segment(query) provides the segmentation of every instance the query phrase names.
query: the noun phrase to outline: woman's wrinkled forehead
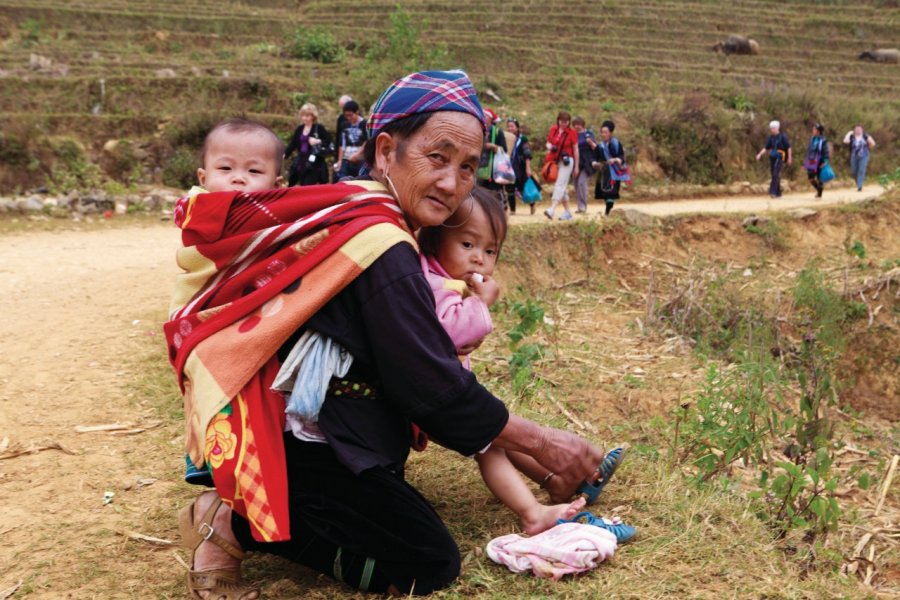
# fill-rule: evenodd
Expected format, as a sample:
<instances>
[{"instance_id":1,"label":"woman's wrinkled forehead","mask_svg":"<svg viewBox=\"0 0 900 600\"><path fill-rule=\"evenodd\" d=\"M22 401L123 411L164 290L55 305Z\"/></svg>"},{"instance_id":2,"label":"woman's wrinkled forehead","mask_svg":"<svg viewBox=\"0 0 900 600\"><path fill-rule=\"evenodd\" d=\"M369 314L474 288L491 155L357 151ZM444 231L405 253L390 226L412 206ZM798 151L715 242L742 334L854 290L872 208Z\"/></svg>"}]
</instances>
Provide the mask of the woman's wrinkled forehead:
<instances>
[{"instance_id":1,"label":"woman's wrinkled forehead","mask_svg":"<svg viewBox=\"0 0 900 600\"><path fill-rule=\"evenodd\" d=\"M479 160L483 141L482 133L475 118L461 113L445 113L437 114L420 130L413 135L410 141L425 149L465 154L462 160Z\"/></svg>"}]
</instances>

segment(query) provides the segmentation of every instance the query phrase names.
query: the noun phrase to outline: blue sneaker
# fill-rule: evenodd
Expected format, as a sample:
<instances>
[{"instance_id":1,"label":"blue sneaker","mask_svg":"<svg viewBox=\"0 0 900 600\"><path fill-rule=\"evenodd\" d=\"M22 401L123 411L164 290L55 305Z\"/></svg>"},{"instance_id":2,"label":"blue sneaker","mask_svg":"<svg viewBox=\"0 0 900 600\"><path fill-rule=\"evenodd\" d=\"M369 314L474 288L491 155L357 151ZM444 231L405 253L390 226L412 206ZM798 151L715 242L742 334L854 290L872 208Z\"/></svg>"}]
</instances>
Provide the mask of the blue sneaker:
<instances>
[{"instance_id":1,"label":"blue sneaker","mask_svg":"<svg viewBox=\"0 0 900 600\"><path fill-rule=\"evenodd\" d=\"M612 520L595 516L589 512L581 512L572 519L568 521L563 519L558 520L557 524L569 522L579 522L604 529L614 534L618 543L624 543L630 541L636 534L636 528L623 523L617 517Z\"/></svg>"},{"instance_id":2,"label":"blue sneaker","mask_svg":"<svg viewBox=\"0 0 900 600\"><path fill-rule=\"evenodd\" d=\"M575 492L584 496L588 504L593 504L609 481L624 458L626 448L618 447L609 451L598 468L597 473L599 477L593 484L585 480Z\"/></svg>"},{"instance_id":3,"label":"blue sneaker","mask_svg":"<svg viewBox=\"0 0 900 600\"><path fill-rule=\"evenodd\" d=\"M559 221L564 221L571 220L573 217L572 213L568 211L566 211L560 216Z\"/></svg>"}]
</instances>

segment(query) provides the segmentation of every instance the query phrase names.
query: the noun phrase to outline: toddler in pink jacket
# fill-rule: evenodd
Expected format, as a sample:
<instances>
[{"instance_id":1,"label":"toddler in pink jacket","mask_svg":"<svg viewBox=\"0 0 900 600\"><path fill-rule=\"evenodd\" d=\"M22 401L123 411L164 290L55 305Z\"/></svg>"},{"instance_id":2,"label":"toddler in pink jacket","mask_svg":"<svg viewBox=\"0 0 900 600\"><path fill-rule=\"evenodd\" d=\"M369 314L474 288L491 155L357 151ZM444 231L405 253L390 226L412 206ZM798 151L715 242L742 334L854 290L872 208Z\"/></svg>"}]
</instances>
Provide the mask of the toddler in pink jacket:
<instances>
[{"instance_id":1,"label":"toddler in pink jacket","mask_svg":"<svg viewBox=\"0 0 900 600\"><path fill-rule=\"evenodd\" d=\"M435 296L437 316L452 340L466 368L470 368L469 355L493 329L489 308L499 297L500 287L492 276L507 229L506 216L498 197L482 188L477 189L442 226L421 229L419 234L422 268ZM490 447L476 457L485 483L494 495L518 515L525 533L536 534L555 526L558 519L571 519L586 503L582 497L569 504L544 505L539 502L520 476L519 471L538 483L552 483L546 469L529 456Z\"/></svg>"}]
</instances>

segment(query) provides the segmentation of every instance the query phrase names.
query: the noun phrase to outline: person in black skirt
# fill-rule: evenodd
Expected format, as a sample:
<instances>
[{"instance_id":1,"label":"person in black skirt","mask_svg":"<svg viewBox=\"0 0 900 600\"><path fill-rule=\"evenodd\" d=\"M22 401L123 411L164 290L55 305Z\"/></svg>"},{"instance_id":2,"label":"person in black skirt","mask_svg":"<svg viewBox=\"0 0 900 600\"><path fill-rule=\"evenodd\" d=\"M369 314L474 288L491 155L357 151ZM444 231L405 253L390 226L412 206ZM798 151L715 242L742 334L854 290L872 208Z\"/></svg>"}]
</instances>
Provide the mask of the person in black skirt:
<instances>
[{"instance_id":1,"label":"person in black skirt","mask_svg":"<svg viewBox=\"0 0 900 600\"><path fill-rule=\"evenodd\" d=\"M615 202L619 197L621 182L613 178L613 168L624 165L625 159L624 149L620 141L612 135L615 128L614 122L606 119L600 129L600 142L598 143L591 139L586 140L593 150L594 154L592 166L600 172L595 187L595 199L601 199L605 201L605 215L609 215Z\"/></svg>"},{"instance_id":2,"label":"person in black skirt","mask_svg":"<svg viewBox=\"0 0 900 600\"><path fill-rule=\"evenodd\" d=\"M830 157L828 143L825 137L824 132L825 128L822 124L816 123L813 128L804 166L807 172L809 182L816 191L816 197L821 199L824 187L824 183L821 180L821 172L824 165Z\"/></svg>"}]
</instances>

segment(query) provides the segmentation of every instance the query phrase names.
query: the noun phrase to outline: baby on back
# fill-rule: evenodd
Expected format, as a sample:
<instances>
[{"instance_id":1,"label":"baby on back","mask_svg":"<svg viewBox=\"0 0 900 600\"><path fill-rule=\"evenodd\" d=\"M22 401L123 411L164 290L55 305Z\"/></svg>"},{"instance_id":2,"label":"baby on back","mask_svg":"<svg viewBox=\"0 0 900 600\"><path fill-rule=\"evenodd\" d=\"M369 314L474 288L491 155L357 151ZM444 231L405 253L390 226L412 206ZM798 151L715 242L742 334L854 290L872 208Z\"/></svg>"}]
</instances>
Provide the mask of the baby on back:
<instances>
[{"instance_id":1,"label":"baby on back","mask_svg":"<svg viewBox=\"0 0 900 600\"><path fill-rule=\"evenodd\" d=\"M281 172L284 144L271 129L255 121L243 118L231 118L217 124L209 133L204 142L201 158L201 166L197 171L198 182L203 191L211 192L232 191L253 192L282 187L284 182Z\"/></svg>"}]
</instances>

